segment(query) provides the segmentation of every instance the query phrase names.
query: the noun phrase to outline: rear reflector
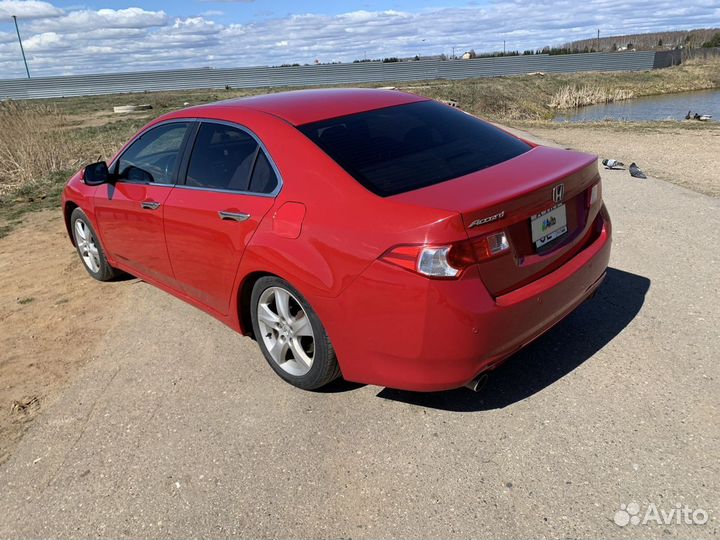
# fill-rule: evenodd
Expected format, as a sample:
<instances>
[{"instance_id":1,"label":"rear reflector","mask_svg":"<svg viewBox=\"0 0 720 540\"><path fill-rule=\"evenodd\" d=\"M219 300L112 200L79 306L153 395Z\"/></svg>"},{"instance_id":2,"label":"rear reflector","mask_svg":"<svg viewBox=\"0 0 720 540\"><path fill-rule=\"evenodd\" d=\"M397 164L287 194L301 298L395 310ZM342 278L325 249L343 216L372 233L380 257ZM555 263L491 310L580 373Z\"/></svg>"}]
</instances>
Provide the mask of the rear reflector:
<instances>
[{"instance_id":1,"label":"rear reflector","mask_svg":"<svg viewBox=\"0 0 720 540\"><path fill-rule=\"evenodd\" d=\"M509 250L509 243L505 232L497 232L491 234L451 244L438 246L426 245L403 245L392 248L380 257L381 260L426 276L436 278L457 278L465 268L482 261L495 257Z\"/></svg>"},{"instance_id":2,"label":"rear reflector","mask_svg":"<svg viewBox=\"0 0 720 540\"><path fill-rule=\"evenodd\" d=\"M600 183L599 181L589 190L587 202L587 208L591 207L599 200L601 192Z\"/></svg>"}]
</instances>

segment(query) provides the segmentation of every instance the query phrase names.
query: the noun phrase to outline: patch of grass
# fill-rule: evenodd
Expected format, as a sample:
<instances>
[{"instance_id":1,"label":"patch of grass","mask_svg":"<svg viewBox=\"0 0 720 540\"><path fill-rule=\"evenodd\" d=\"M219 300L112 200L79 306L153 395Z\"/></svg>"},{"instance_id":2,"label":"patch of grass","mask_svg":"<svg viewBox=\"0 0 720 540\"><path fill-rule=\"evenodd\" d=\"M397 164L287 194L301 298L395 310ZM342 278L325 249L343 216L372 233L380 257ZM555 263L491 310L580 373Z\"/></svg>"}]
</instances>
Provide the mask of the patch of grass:
<instances>
[{"instance_id":1,"label":"patch of grass","mask_svg":"<svg viewBox=\"0 0 720 540\"><path fill-rule=\"evenodd\" d=\"M26 305L31 303L36 299L33 297L22 297L17 300L17 303L21 305Z\"/></svg>"},{"instance_id":2,"label":"patch of grass","mask_svg":"<svg viewBox=\"0 0 720 540\"><path fill-rule=\"evenodd\" d=\"M73 134L66 129L68 120L52 103L22 102L8 101L0 102L0 180L0 197L11 191L28 188L44 176L63 169L72 168L77 162Z\"/></svg>"},{"instance_id":3,"label":"patch of grass","mask_svg":"<svg viewBox=\"0 0 720 540\"><path fill-rule=\"evenodd\" d=\"M74 171L65 170L54 172L42 179L19 187L0 198L0 238L9 235L21 222L22 218L25 213L48 209L59 209L63 187Z\"/></svg>"}]
</instances>

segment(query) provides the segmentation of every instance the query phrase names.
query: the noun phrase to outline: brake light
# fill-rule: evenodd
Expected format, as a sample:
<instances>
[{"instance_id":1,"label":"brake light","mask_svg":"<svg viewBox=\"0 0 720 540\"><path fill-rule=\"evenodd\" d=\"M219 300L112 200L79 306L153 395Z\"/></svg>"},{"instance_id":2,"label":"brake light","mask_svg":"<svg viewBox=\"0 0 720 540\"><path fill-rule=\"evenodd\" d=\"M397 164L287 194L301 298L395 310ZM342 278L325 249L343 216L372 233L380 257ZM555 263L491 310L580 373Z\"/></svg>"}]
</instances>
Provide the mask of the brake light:
<instances>
[{"instance_id":1,"label":"brake light","mask_svg":"<svg viewBox=\"0 0 720 540\"><path fill-rule=\"evenodd\" d=\"M380 257L384 261L417 273L434 278L457 278L468 267L501 254L509 249L509 244L505 232L499 232L447 245L403 245L392 248Z\"/></svg>"},{"instance_id":2,"label":"brake light","mask_svg":"<svg viewBox=\"0 0 720 540\"><path fill-rule=\"evenodd\" d=\"M601 184L602 183L598 182L589 190L587 198L587 208L591 207L600 199L601 193Z\"/></svg>"}]
</instances>

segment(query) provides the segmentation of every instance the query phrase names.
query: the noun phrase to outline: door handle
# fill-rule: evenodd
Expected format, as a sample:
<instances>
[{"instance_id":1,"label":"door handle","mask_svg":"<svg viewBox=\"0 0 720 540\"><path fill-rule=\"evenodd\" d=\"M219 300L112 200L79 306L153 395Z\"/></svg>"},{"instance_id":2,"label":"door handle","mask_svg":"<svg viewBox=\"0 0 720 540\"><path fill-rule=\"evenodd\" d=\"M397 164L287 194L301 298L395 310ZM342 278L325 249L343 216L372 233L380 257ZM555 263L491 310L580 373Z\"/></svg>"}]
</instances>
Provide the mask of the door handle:
<instances>
[{"instance_id":1,"label":"door handle","mask_svg":"<svg viewBox=\"0 0 720 540\"><path fill-rule=\"evenodd\" d=\"M247 220L251 217L250 214L236 212L222 211L218 211L219 218L225 221L230 221L243 222Z\"/></svg>"},{"instance_id":2,"label":"door handle","mask_svg":"<svg viewBox=\"0 0 720 540\"><path fill-rule=\"evenodd\" d=\"M144 209L150 210L154 210L158 209L161 205L159 202L147 201L143 201L140 206Z\"/></svg>"}]
</instances>

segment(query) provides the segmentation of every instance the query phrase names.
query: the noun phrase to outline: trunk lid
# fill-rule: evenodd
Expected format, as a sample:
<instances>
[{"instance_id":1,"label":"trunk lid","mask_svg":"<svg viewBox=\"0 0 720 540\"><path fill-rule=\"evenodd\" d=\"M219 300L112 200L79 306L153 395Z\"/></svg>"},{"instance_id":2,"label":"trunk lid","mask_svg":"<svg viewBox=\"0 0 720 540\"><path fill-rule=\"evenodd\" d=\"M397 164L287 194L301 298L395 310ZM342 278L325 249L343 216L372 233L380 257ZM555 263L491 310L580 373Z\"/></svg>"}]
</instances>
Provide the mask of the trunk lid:
<instances>
[{"instance_id":1,"label":"trunk lid","mask_svg":"<svg viewBox=\"0 0 720 540\"><path fill-rule=\"evenodd\" d=\"M510 245L510 250L479 263L480 275L492 296L499 296L524 285L554 270L580 251L591 239L593 223L602 204L599 195L592 207L588 206L590 189L600 180L596 156L554 148L538 146L515 158L475 173L424 188L394 196L398 202L455 211L461 215L468 237L472 239L494 232L505 231ZM539 247L534 241L530 218L560 205L564 205L567 232ZM554 197L553 190L562 183L563 188L562 198ZM562 208L551 215L561 220Z\"/></svg>"}]
</instances>

